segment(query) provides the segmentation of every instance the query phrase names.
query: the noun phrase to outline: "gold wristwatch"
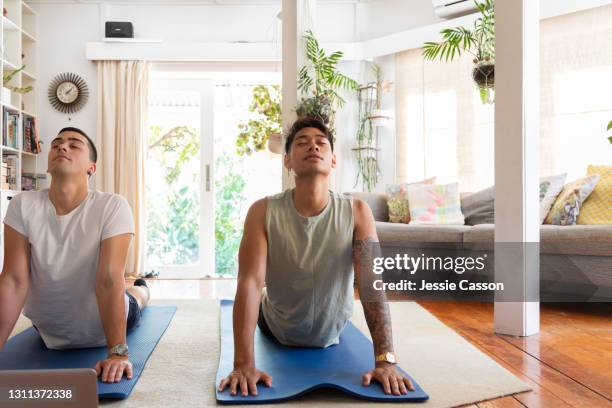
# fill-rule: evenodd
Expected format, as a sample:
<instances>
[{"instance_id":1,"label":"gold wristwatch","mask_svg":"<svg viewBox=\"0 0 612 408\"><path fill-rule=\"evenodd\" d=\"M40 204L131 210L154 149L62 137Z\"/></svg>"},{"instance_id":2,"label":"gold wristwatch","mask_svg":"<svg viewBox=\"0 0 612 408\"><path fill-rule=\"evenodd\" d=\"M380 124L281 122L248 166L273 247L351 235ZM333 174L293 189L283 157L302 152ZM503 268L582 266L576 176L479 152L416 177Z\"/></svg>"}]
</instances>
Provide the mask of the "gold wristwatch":
<instances>
[{"instance_id":1,"label":"gold wristwatch","mask_svg":"<svg viewBox=\"0 0 612 408\"><path fill-rule=\"evenodd\" d=\"M397 359L395 354L391 352L387 352L376 356L375 360L376 362L383 361L392 364L397 364Z\"/></svg>"}]
</instances>

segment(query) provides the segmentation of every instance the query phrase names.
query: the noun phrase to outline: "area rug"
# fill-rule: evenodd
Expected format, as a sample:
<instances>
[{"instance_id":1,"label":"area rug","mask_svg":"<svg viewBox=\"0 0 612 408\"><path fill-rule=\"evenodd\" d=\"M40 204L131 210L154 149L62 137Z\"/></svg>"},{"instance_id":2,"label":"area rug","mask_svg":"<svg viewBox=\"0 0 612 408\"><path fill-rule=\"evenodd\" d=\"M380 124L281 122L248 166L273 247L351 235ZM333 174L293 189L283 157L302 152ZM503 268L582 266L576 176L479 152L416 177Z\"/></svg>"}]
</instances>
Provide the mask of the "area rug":
<instances>
[{"instance_id":1,"label":"area rug","mask_svg":"<svg viewBox=\"0 0 612 408\"><path fill-rule=\"evenodd\" d=\"M394 302L390 304L392 316L395 348L399 360L431 397L427 402L414 404L419 407L451 407L463 405L529 390L528 386L507 370L480 351L417 304L410 302ZM216 407L214 381L219 355L219 301L207 300L178 300L151 301L156 305L176 305L178 309L169 327L150 358L137 386L127 400L115 402L101 402L100 406L119 407ZM335 407L376 406L393 407L395 404L358 402L339 391L319 391L282 405L325 407ZM356 327L369 336L361 305L356 301L352 320ZM13 335L30 325L27 319L20 317Z\"/></svg>"}]
</instances>

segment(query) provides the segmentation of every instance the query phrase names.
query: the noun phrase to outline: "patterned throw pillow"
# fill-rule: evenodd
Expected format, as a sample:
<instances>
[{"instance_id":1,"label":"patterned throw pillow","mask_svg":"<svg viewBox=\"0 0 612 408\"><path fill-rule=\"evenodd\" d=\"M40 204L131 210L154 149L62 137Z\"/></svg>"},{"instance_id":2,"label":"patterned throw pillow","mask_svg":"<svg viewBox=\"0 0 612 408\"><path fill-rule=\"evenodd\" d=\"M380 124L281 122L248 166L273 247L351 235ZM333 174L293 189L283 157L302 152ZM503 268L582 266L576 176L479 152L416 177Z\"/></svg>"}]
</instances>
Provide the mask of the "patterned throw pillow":
<instances>
[{"instance_id":1,"label":"patterned throw pillow","mask_svg":"<svg viewBox=\"0 0 612 408\"><path fill-rule=\"evenodd\" d=\"M408 198L406 195L407 186L414 184L432 184L436 182L436 177L431 178L414 183L404 183L388 185L386 189L387 197L387 203L389 211L389 221L392 223L410 223L410 214L408 202Z\"/></svg>"},{"instance_id":2,"label":"patterned throw pillow","mask_svg":"<svg viewBox=\"0 0 612 408\"><path fill-rule=\"evenodd\" d=\"M567 174L566 173L558 175L540 178L540 187L539 185L540 192L539 196L540 200L540 224L544 223L546 217L559 194L563 189Z\"/></svg>"},{"instance_id":3,"label":"patterned throw pillow","mask_svg":"<svg viewBox=\"0 0 612 408\"><path fill-rule=\"evenodd\" d=\"M578 224L612 224L612 166L594 166L592 165L588 167L587 174L592 175L598 174L601 176L590 196L585 201L578 217Z\"/></svg>"},{"instance_id":4,"label":"patterned throw pillow","mask_svg":"<svg viewBox=\"0 0 612 408\"><path fill-rule=\"evenodd\" d=\"M546 218L545 223L556 225L575 225L583 203L592 192L600 177L599 175L592 175L585 178L577 180L566 185L556 200Z\"/></svg>"},{"instance_id":5,"label":"patterned throw pillow","mask_svg":"<svg viewBox=\"0 0 612 408\"><path fill-rule=\"evenodd\" d=\"M461 211L459 187L458 182L446 185L416 184L407 187L407 191L410 207L411 224L453 224L464 225L464 216Z\"/></svg>"}]
</instances>

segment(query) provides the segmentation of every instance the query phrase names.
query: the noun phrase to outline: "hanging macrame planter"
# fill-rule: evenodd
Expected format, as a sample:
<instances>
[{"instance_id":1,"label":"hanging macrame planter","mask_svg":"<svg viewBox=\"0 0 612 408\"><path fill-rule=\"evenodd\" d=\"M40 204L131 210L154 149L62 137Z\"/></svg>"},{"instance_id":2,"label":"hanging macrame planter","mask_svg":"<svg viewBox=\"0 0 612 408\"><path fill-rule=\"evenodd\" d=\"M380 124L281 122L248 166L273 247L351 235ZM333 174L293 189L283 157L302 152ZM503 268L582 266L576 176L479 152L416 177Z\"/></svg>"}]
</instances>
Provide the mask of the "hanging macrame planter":
<instances>
[{"instance_id":1,"label":"hanging macrame planter","mask_svg":"<svg viewBox=\"0 0 612 408\"><path fill-rule=\"evenodd\" d=\"M472 71L472 76L474 81L479 89L481 99L483 103L493 104L494 102L495 69L495 65L494 61L484 61L476 63Z\"/></svg>"},{"instance_id":2,"label":"hanging macrame planter","mask_svg":"<svg viewBox=\"0 0 612 408\"><path fill-rule=\"evenodd\" d=\"M386 127L390 126L392 115L390 111L386 109L373 109L371 113L370 118L373 127Z\"/></svg>"}]
</instances>

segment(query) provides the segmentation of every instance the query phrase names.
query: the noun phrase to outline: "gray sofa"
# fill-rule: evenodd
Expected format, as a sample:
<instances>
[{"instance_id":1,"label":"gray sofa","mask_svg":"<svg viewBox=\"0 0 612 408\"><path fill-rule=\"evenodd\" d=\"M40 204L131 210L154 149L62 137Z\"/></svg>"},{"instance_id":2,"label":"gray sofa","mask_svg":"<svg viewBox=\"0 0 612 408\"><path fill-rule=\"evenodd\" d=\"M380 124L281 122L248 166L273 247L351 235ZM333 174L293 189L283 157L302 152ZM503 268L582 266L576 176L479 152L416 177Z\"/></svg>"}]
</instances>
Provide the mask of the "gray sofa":
<instances>
[{"instance_id":1,"label":"gray sofa","mask_svg":"<svg viewBox=\"0 0 612 408\"><path fill-rule=\"evenodd\" d=\"M541 286L544 289L552 284L563 284L570 292L587 281L597 288L591 300L612 300L612 225L582 225L568 226L542 225L540 229L540 264ZM377 233L382 246L412 247L416 244L424 246L435 243L450 245L468 250L492 250L494 241L494 224L458 225L416 225L393 223L388 222L389 218L386 194L374 193L352 193L353 197L363 199L370 207L376 221ZM462 194L462 206L466 195Z\"/></svg>"}]
</instances>

